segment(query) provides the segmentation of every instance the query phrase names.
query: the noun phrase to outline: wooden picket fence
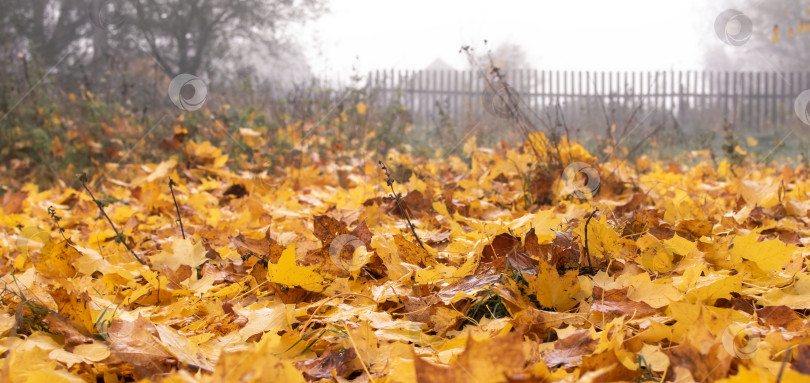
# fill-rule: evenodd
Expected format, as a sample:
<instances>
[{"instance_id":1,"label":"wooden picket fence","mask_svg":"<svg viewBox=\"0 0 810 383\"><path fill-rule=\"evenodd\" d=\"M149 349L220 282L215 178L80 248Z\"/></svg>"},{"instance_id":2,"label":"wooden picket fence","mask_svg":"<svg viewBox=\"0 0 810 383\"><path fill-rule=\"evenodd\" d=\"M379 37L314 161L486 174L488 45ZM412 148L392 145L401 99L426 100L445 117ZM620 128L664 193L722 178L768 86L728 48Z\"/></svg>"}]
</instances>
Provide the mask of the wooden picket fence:
<instances>
[{"instance_id":1,"label":"wooden picket fence","mask_svg":"<svg viewBox=\"0 0 810 383\"><path fill-rule=\"evenodd\" d=\"M621 123L622 116L627 117L636 110L640 122L655 124L660 120L669 118L682 128L689 127L700 129L701 125L721 123L728 120L743 128L761 131L799 122L794 113L795 98L803 91L810 88L810 72L733 72L701 71L611 72L533 70L512 70L503 72L509 86L519 94L522 106L528 113L540 117L549 116L549 107L562 112L567 123L586 130L589 125L604 123L606 114ZM423 122L438 121L442 114L458 122L481 118L487 111L485 103L492 100L485 95L488 88L485 71L422 70L418 71L394 70L379 70L368 73L368 87L380 103L398 101L411 111L414 119Z\"/></svg>"}]
</instances>

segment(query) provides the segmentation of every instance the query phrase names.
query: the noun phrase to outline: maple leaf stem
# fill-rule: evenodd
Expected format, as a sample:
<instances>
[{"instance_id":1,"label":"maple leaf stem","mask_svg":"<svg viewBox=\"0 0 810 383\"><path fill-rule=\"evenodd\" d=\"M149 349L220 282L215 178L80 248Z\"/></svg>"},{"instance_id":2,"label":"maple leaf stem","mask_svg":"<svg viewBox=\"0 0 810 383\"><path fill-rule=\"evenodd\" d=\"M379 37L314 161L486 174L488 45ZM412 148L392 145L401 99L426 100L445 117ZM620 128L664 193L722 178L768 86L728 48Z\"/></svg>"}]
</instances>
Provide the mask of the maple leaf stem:
<instances>
[{"instance_id":1,"label":"maple leaf stem","mask_svg":"<svg viewBox=\"0 0 810 383\"><path fill-rule=\"evenodd\" d=\"M143 265L145 264L134 252L128 245L123 235L123 232L119 232L110 218L104 210L100 201L97 200L92 192L85 183L86 177L83 173L78 178L83 187L88 193L100 211L112 228L116 234L116 239L120 239L120 242L124 244L127 249L136 260Z\"/></svg>"},{"instance_id":2,"label":"maple leaf stem","mask_svg":"<svg viewBox=\"0 0 810 383\"><path fill-rule=\"evenodd\" d=\"M183 226L182 219L177 201L176 200L173 190L173 186L177 184L174 181L170 176L169 179L169 184L170 190L176 209L179 225L180 223L181 233L184 240L185 238L184 228Z\"/></svg>"},{"instance_id":3,"label":"maple leaf stem","mask_svg":"<svg viewBox=\"0 0 810 383\"><path fill-rule=\"evenodd\" d=\"M408 227L409 227L416 240L421 247L425 250L427 249L425 247L415 231L415 227L411 221L409 215L403 206L400 200L399 196L395 191L393 185L395 181L391 175L389 169L380 159L379 163L384 171L387 177L386 181L388 185L391 189L394 197L399 208L403 213L408 223Z\"/></svg>"}]
</instances>

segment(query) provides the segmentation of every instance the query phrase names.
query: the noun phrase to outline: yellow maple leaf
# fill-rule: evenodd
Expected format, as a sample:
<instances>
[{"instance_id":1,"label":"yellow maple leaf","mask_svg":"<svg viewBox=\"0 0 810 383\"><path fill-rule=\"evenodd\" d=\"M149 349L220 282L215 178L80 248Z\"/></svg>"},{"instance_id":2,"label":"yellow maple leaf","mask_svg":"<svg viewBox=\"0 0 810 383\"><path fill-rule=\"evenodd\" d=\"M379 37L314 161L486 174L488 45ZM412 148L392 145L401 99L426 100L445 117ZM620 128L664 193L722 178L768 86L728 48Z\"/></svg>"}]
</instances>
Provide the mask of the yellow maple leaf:
<instances>
[{"instance_id":1,"label":"yellow maple leaf","mask_svg":"<svg viewBox=\"0 0 810 383\"><path fill-rule=\"evenodd\" d=\"M529 276L526 278L529 283L529 287L536 295L538 302L543 306L555 309L559 311L566 311L576 306L577 302L573 296L580 290L580 286L576 270L569 270L565 275L561 276L558 273L551 265L544 261L540 261L538 268L538 274L535 276Z\"/></svg>"},{"instance_id":2,"label":"yellow maple leaf","mask_svg":"<svg viewBox=\"0 0 810 383\"><path fill-rule=\"evenodd\" d=\"M673 261L674 257L672 252L667 250L667 247L659 240L650 234L645 234L637 239L637 245L641 252L641 262L643 266L653 271L664 273L670 272L673 267Z\"/></svg>"},{"instance_id":3,"label":"yellow maple leaf","mask_svg":"<svg viewBox=\"0 0 810 383\"><path fill-rule=\"evenodd\" d=\"M315 271L316 266L300 266L296 264L295 247L293 243L283 251L277 264L268 263L268 279L273 282L288 286L298 286L310 291L317 292L323 291L326 286L323 284L324 278Z\"/></svg>"},{"instance_id":4,"label":"yellow maple leaf","mask_svg":"<svg viewBox=\"0 0 810 383\"><path fill-rule=\"evenodd\" d=\"M278 301L270 303L267 307L255 307L251 306L246 308L234 308L234 311L248 319L247 325L238 331L243 341L256 334L276 329L282 326L286 323L287 317L286 305Z\"/></svg>"},{"instance_id":5,"label":"yellow maple leaf","mask_svg":"<svg viewBox=\"0 0 810 383\"><path fill-rule=\"evenodd\" d=\"M620 237L607 221L606 216L604 215L599 219L592 219L588 225L587 245L589 249L590 256L595 259L599 258L608 259L621 248ZM577 227L574 232L584 240L585 236L585 223Z\"/></svg>"},{"instance_id":6,"label":"yellow maple leaf","mask_svg":"<svg viewBox=\"0 0 810 383\"><path fill-rule=\"evenodd\" d=\"M74 276L76 271L72 264L82 256L76 249L69 245L64 241L57 242L53 241L48 241L42 250L42 255L34 262L36 270L43 275L50 278L66 278Z\"/></svg>"},{"instance_id":7,"label":"yellow maple leaf","mask_svg":"<svg viewBox=\"0 0 810 383\"><path fill-rule=\"evenodd\" d=\"M767 208L773 207L779 203L778 192L780 184L777 182L758 182L746 180L742 180L737 186L740 194L750 207L759 206Z\"/></svg>"},{"instance_id":8,"label":"yellow maple leaf","mask_svg":"<svg viewBox=\"0 0 810 383\"><path fill-rule=\"evenodd\" d=\"M782 305L798 310L805 310L810 309L810 275L804 274L797 274L793 284L781 289L771 289L764 293L759 301L761 304L777 306Z\"/></svg>"},{"instance_id":9,"label":"yellow maple leaf","mask_svg":"<svg viewBox=\"0 0 810 383\"><path fill-rule=\"evenodd\" d=\"M731 293L740 291L742 287L742 275L738 274L731 276L710 276L698 278L695 288L689 290L686 294L687 299L691 301L699 300L708 304L714 304L717 299L724 298L731 298Z\"/></svg>"},{"instance_id":10,"label":"yellow maple leaf","mask_svg":"<svg viewBox=\"0 0 810 383\"><path fill-rule=\"evenodd\" d=\"M740 257L747 260L751 261L764 271L775 271L787 262L791 257L796 246L786 244L778 240L771 240L758 242L756 233L752 232L744 236L739 236L734 240L733 247L730 251L731 255Z\"/></svg>"},{"instance_id":11,"label":"yellow maple leaf","mask_svg":"<svg viewBox=\"0 0 810 383\"><path fill-rule=\"evenodd\" d=\"M663 241L662 243L665 249L669 252L680 255L685 256L695 249L697 245L693 242L686 239L678 235L676 235L671 238Z\"/></svg>"},{"instance_id":12,"label":"yellow maple leaf","mask_svg":"<svg viewBox=\"0 0 810 383\"><path fill-rule=\"evenodd\" d=\"M187 265L196 268L207 260L205 256L205 249L201 242L194 244L189 237L185 239L178 239L173 242L171 251L164 251L156 255L151 257L152 264L158 267L157 270L162 270L163 266L168 266L171 270L175 271L182 265Z\"/></svg>"},{"instance_id":13,"label":"yellow maple leaf","mask_svg":"<svg viewBox=\"0 0 810 383\"><path fill-rule=\"evenodd\" d=\"M146 178L146 182L153 182L157 180L165 178L173 168L177 165L177 161L170 159L171 160L161 162Z\"/></svg>"}]
</instances>

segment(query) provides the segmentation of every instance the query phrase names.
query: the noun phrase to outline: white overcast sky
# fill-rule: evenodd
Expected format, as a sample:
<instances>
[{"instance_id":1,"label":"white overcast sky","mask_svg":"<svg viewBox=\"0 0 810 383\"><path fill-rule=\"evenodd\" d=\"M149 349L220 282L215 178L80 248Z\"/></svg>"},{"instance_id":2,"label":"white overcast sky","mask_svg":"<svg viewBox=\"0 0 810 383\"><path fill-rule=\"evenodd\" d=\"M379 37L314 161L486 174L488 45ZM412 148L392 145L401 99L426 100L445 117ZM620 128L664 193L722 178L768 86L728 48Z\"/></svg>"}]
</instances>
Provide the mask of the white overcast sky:
<instances>
[{"instance_id":1,"label":"white overcast sky","mask_svg":"<svg viewBox=\"0 0 810 383\"><path fill-rule=\"evenodd\" d=\"M515 43L523 47L531 64L538 68L598 70L699 69L702 61L701 40L716 38L712 29L716 15L706 12L705 1L691 0L556 0L330 0L331 12L307 27L310 62L315 73L348 74L355 62L362 71L387 68L422 69L439 57L457 69L466 69L466 58L457 52L462 45L472 45L480 51L485 38L493 49L501 42Z\"/></svg>"}]
</instances>

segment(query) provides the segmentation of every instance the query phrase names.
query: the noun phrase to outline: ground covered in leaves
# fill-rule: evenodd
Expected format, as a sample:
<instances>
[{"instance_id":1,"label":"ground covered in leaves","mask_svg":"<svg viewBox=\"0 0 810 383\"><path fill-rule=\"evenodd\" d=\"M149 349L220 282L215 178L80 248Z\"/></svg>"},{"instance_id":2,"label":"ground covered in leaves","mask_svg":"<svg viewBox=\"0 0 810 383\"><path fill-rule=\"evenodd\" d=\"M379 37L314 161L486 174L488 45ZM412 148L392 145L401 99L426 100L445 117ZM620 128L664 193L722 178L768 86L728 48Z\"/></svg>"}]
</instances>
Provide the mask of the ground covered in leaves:
<instances>
[{"instance_id":1,"label":"ground covered in leaves","mask_svg":"<svg viewBox=\"0 0 810 383\"><path fill-rule=\"evenodd\" d=\"M393 151L384 161L393 183L374 156L348 151L329 159L305 154L293 165L260 171L231 171L228 154L206 142L183 142L185 155L154 164L112 165L85 179L46 189L30 183L2 195L0 233L3 290L0 323L3 381L58 382L151 380L225 382L247 381L468 382L620 381L783 382L810 381L810 275L805 245L810 239L810 168L714 163L705 152L686 153L679 163L598 161L577 144L551 146L538 134L534 146L478 148L473 140L435 161ZM593 193L571 193L571 179L535 164L550 152L569 163L589 163L599 173L599 189Z\"/></svg>"}]
</instances>

